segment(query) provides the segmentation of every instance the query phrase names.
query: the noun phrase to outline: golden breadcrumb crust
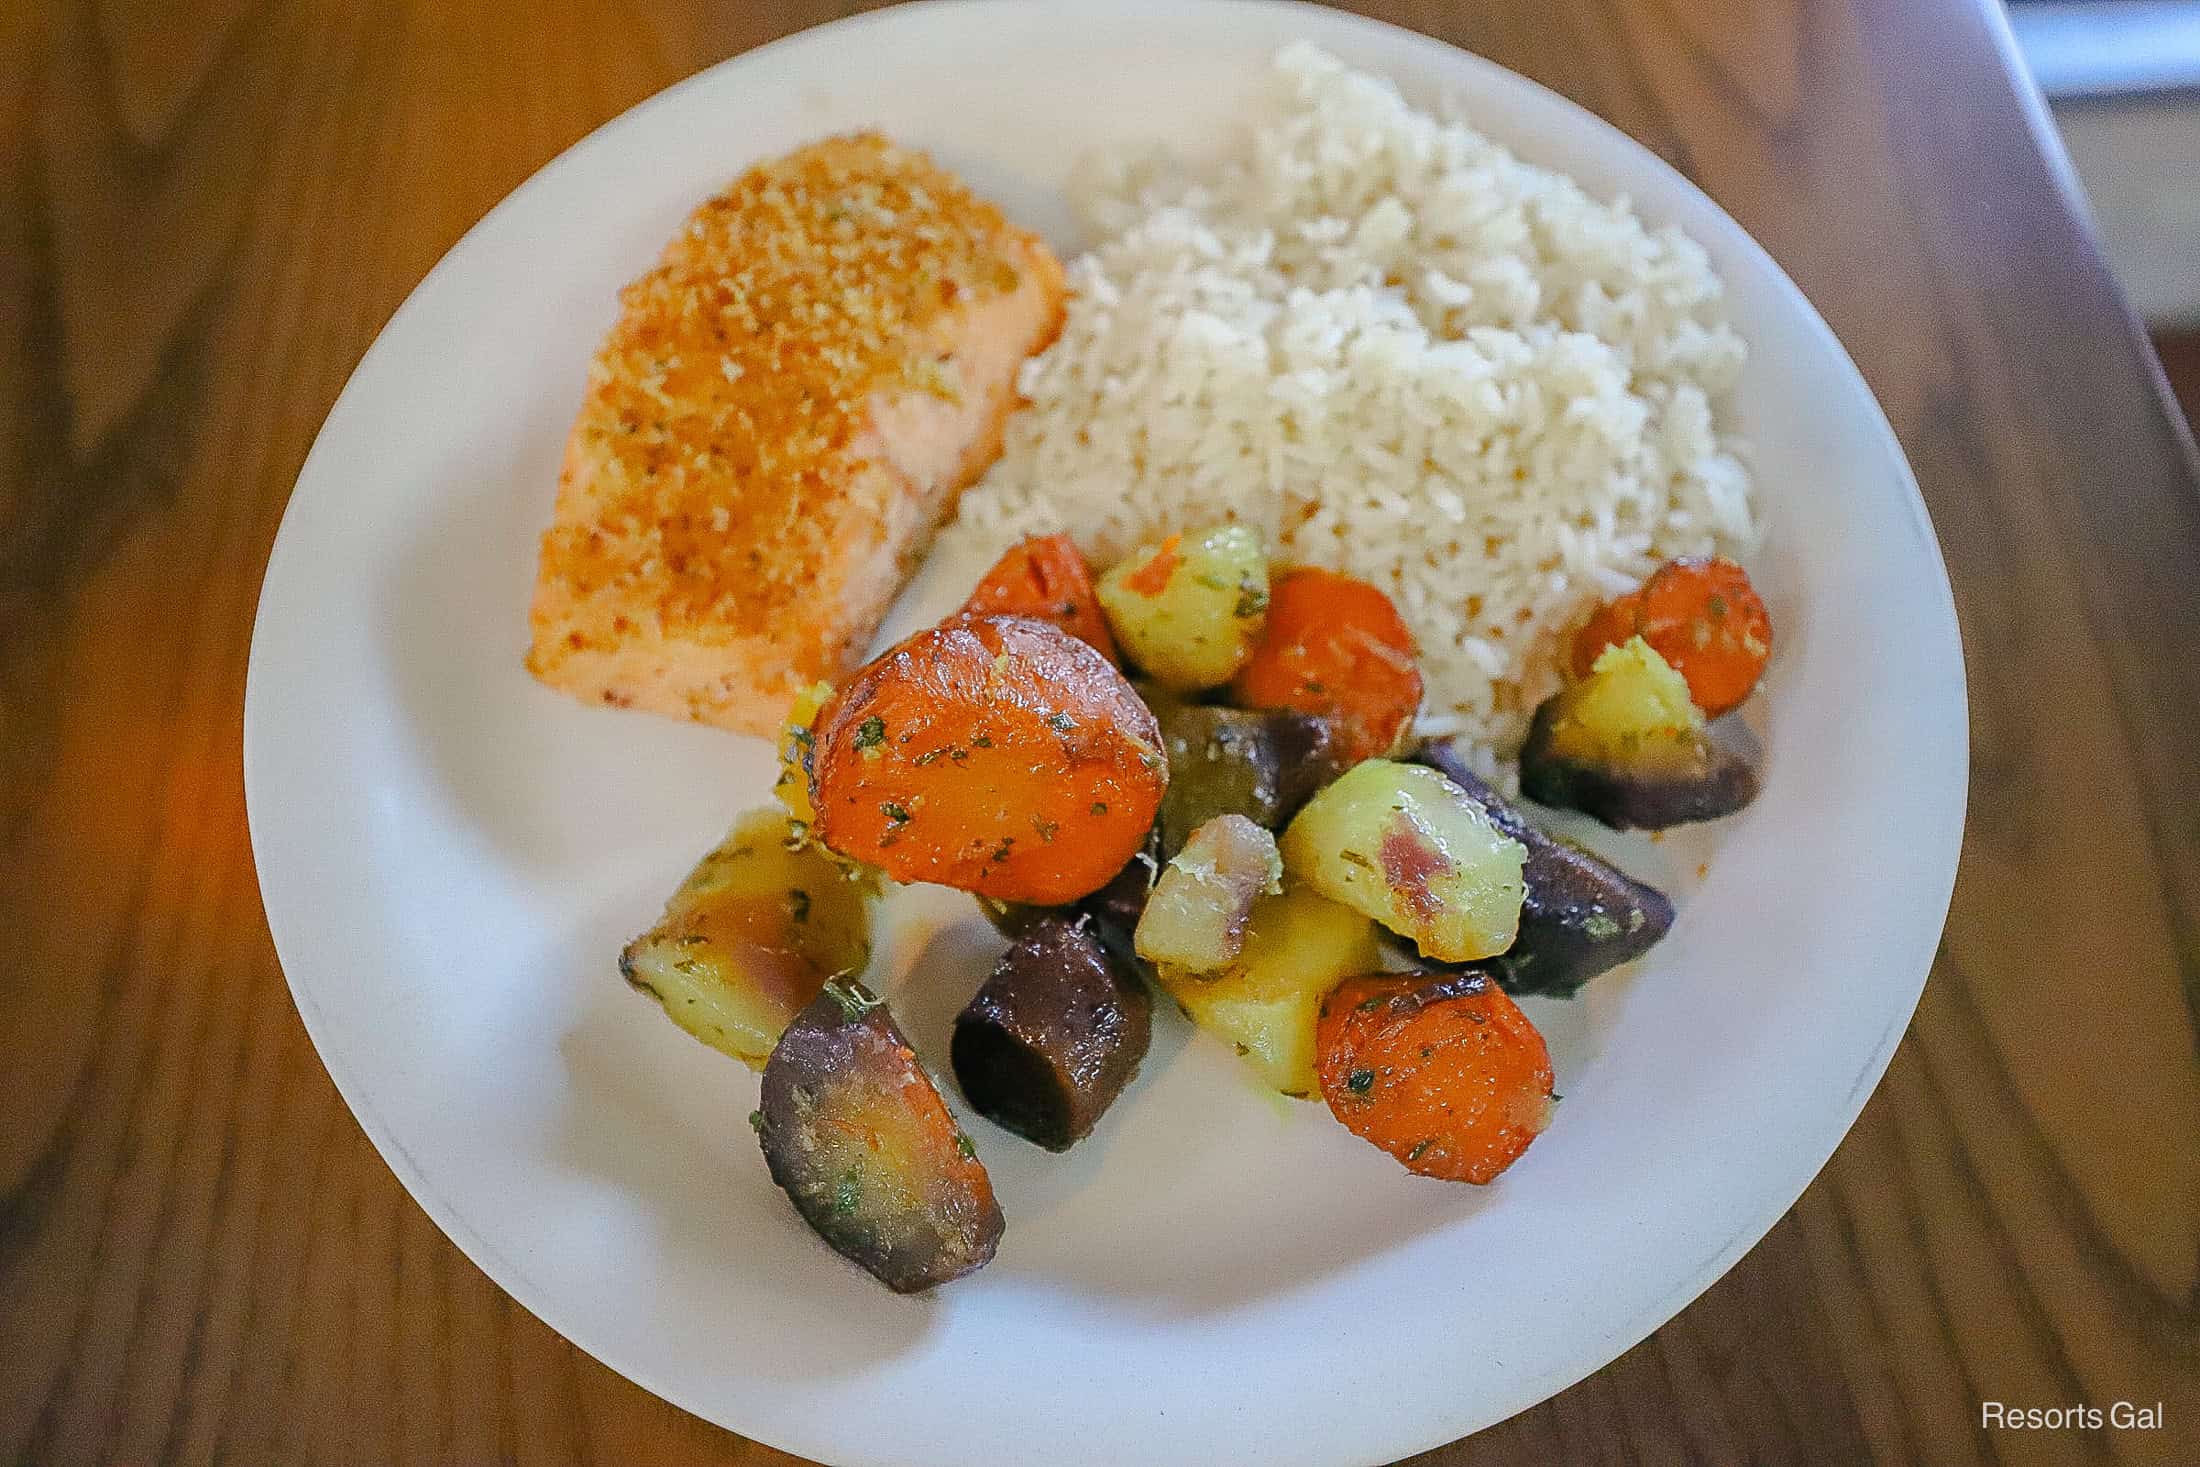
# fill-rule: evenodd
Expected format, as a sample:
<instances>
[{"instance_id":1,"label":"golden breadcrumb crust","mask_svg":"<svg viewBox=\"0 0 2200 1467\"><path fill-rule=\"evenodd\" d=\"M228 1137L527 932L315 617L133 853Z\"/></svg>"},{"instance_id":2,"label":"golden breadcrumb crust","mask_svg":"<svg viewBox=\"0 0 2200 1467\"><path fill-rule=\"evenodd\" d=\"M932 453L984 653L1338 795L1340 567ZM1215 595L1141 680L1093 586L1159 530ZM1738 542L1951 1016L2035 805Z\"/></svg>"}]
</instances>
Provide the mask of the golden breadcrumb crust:
<instances>
[{"instance_id":1,"label":"golden breadcrumb crust","mask_svg":"<svg viewBox=\"0 0 2200 1467\"><path fill-rule=\"evenodd\" d=\"M920 153L864 133L822 142L752 169L694 212L653 269L621 292L622 314L595 358L560 478L555 523L543 538L528 666L542 680L589 699L769 731L797 687L837 675L862 647L952 495L995 457L1017 365L1060 329L1062 271L1045 246Z\"/></svg>"}]
</instances>

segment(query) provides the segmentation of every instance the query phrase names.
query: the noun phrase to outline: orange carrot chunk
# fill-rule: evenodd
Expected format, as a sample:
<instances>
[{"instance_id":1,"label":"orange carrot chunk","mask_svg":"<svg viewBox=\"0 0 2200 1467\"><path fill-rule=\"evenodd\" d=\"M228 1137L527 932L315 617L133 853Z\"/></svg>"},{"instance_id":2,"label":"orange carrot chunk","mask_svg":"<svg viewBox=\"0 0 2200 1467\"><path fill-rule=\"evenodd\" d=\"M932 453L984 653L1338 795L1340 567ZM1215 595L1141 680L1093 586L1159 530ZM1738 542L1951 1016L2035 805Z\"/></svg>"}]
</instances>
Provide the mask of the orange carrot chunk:
<instances>
[{"instance_id":1,"label":"orange carrot chunk","mask_svg":"<svg viewBox=\"0 0 2200 1467\"><path fill-rule=\"evenodd\" d=\"M1289 709L1327 717L1342 736L1339 758L1346 763L1389 755L1404 741L1424 692L1411 634L1387 594L1366 582L1318 568L1302 567L1284 573L1271 581L1266 629L1252 656L1231 685L1231 701L1254 709Z\"/></svg>"},{"instance_id":2,"label":"orange carrot chunk","mask_svg":"<svg viewBox=\"0 0 2200 1467\"><path fill-rule=\"evenodd\" d=\"M1005 553L981 580L963 608L968 614L1016 614L1051 622L1094 647L1113 664L1121 661L1098 602L1088 564L1068 535L1056 534L1027 539Z\"/></svg>"},{"instance_id":3,"label":"orange carrot chunk","mask_svg":"<svg viewBox=\"0 0 2200 1467\"><path fill-rule=\"evenodd\" d=\"M1729 711L1747 698L1770 659L1772 632L1769 614L1742 567L1728 558L1676 559L1659 568L1637 591L1604 607L1575 637L1572 661L1576 677L1584 676L1604 650L1639 634L1686 680L1692 700L1710 718Z\"/></svg>"},{"instance_id":4,"label":"orange carrot chunk","mask_svg":"<svg viewBox=\"0 0 2200 1467\"><path fill-rule=\"evenodd\" d=\"M930 881L1007 902L1058 906L1106 885L1143 846L1169 777L1157 720L1125 679L1097 650L1049 622L1014 616L963 616L915 634L858 671L821 711L812 731L812 792L817 836L829 849L906 882Z\"/></svg>"},{"instance_id":5,"label":"orange carrot chunk","mask_svg":"<svg viewBox=\"0 0 2200 1467\"><path fill-rule=\"evenodd\" d=\"M1521 1155L1550 1121L1554 1077L1544 1040L1489 973L1472 969L1455 973L1374 975L1346 980L1324 1000L1317 1026L1317 1063L1322 1092L1333 1113L1350 1131L1386 1151L1415 1174L1480 1184L1489 1182Z\"/></svg>"}]
</instances>

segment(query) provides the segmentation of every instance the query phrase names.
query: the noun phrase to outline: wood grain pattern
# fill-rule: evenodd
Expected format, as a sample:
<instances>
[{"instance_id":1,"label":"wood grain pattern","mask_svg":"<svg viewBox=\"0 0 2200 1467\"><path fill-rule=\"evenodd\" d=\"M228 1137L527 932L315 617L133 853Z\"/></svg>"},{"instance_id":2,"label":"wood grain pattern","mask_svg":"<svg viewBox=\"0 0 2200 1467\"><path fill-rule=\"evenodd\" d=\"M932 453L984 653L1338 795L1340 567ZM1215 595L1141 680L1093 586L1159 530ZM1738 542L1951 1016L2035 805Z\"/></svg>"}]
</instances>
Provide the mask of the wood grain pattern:
<instances>
[{"instance_id":1,"label":"wood grain pattern","mask_svg":"<svg viewBox=\"0 0 2200 1467\"><path fill-rule=\"evenodd\" d=\"M294 1019L260 915L239 790L240 708L252 604L281 507L318 424L383 319L458 234L523 176L617 110L706 63L855 7L826 0L548 0L524 7L479 0L0 0L0 927L11 939L0 1023L0 1459L20 1463L758 1463L793 1460L690 1419L589 1361L500 1295L409 1202L345 1112ZM1827 314L1884 401L1917 468L1945 547L1970 657L1975 773L1965 861L1940 962L1912 1030L1854 1132L1791 1215L1725 1279L1657 1335L1561 1397L1424 1462L2189 1462L2200 1458L2200 566L2200 475L2151 355L2111 285L1990 0L1371 0L1361 8L1476 49L1585 103L1679 164L1761 238ZM1981 1429L1979 1402L2163 1401L2164 1432L2025 1434Z\"/></svg>"}]
</instances>

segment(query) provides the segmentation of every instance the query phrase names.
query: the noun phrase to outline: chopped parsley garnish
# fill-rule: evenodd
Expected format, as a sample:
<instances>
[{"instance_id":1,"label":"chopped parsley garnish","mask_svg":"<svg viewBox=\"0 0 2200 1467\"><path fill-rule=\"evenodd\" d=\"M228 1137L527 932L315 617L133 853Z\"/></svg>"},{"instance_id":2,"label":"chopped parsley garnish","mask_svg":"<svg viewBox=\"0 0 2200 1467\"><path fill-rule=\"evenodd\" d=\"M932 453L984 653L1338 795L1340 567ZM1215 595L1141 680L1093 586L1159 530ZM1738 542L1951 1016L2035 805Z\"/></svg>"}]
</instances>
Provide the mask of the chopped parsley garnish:
<instances>
[{"instance_id":1,"label":"chopped parsley garnish","mask_svg":"<svg viewBox=\"0 0 2200 1467\"><path fill-rule=\"evenodd\" d=\"M1375 1080L1374 1070L1363 1068L1351 1071L1346 1080L1346 1087L1353 1094L1363 1096L1370 1094Z\"/></svg>"},{"instance_id":2,"label":"chopped parsley garnish","mask_svg":"<svg viewBox=\"0 0 2200 1467\"><path fill-rule=\"evenodd\" d=\"M971 742L973 747L983 749L989 749L994 746L988 734L980 733L973 736Z\"/></svg>"},{"instance_id":3,"label":"chopped parsley garnish","mask_svg":"<svg viewBox=\"0 0 2200 1467\"><path fill-rule=\"evenodd\" d=\"M1067 713L1058 711L1049 715L1045 721L1050 728L1058 732L1067 732L1073 730L1076 726L1075 720Z\"/></svg>"},{"instance_id":4,"label":"chopped parsley garnish","mask_svg":"<svg viewBox=\"0 0 2200 1467\"><path fill-rule=\"evenodd\" d=\"M854 1214L860 1200L860 1174L851 1168L837 1183L834 1196L834 1209L837 1214L845 1216Z\"/></svg>"},{"instance_id":5,"label":"chopped parsley garnish","mask_svg":"<svg viewBox=\"0 0 2200 1467\"><path fill-rule=\"evenodd\" d=\"M1425 1139L1418 1142L1410 1149L1406 1159L1409 1163L1420 1159L1423 1154L1433 1145L1433 1139Z\"/></svg>"},{"instance_id":6,"label":"chopped parsley garnish","mask_svg":"<svg viewBox=\"0 0 2200 1467\"><path fill-rule=\"evenodd\" d=\"M854 748L860 751L874 748L883 743L886 731L883 719L875 714L864 719L858 726L853 743Z\"/></svg>"},{"instance_id":7,"label":"chopped parsley garnish","mask_svg":"<svg viewBox=\"0 0 2200 1467\"><path fill-rule=\"evenodd\" d=\"M1583 927L1586 935L1595 941L1607 941L1620 935L1621 929L1617 920L1606 912L1594 910L1585 917Z\"/></svg>"},{"instance_id":8,"label":"chopped parsley garnish","mask_svg":"<svg viewBox=\"0 0 2200 1467\"><path fill-rule=\"evenodd\" d=\"M1090 808L1090 813L1095 816L1103 816L1107 814L1109 807L1105 801L1094 801Z\"/></svg>"},{"instance_id":9,"label":"chopped parsley garnish","mask_svg":"<svg viewBox=\"0 0 2200 1467\"><path fill-rule=\"evenodd\" d=\"M1043 842L1052 842L1059 827L1059 823L1034 815L1032 819L1032 825Z\"/></svg>"},{"instance_id":10,"label":"chopped parsley garnish","mask_svg":"<svg viewBox=\"0 0 2200 1467\"><path fill-rule=\"evenodd\" d=\"M811 895L805 890L796 887L787 893L787 899L790 916L795 923L805 923L809 919L812 903Z\"/></svg>"},{"instance_id":11,"label":"chopped parsley garnish","mask_svg":"<svg viewBox=\"0 0 2200 1467\"><path fill-rule=\"evenodd\" d=\"M908 824L912 817L906 807L891 801L881 802L880 811L892 825L898 826Z\"/></svg>"},{"instance_id":12,"label":"chopped parsley garnish","mask_svg":"<svg viewBox=\"0 0 2200 1467\"><path fill-rule=\"evenodd\" d=\"M1372 861L1363 853L1347 848L1339 851L1339 859L1364 869L1373 870L1374 866Z\"/></svg>"},{"instance_id":13,"label":"chopped parsley garnish","mask_svg":"<svg viewBox=\"0 0 2200 1467\"><path fill-rule=\"evenodd\" d=\"M959 1152L967 1159L975 1159L975 1147L971 1138L965 1133L958 1131L956 1135L956 1144Z\"/></svg>"},{"instance_id":14,"label":"chopped parsley garnish","mask_svg":"<svg viewBox=\"0 0 2200 1467\"><path fill-rule=\"evenodd\" d=\"M759 1109L755 1109L748 1114L748 1122L754 1130L761 1131L765 1124L763 1112Z\"/></svg>"},{"instance_id":15,"label":"chopped parsley garnish","mask_svg":"<svg viewBox=\"0 0 2200 1467\"><path fill-rule=\"evenodd\" d=\"M1240 583L1239 596L1234 611L1236 618L1247 619L1261 615L1268 609L1269 597L1266 586L1248 580Z\"/></svg>"}]
</instances>

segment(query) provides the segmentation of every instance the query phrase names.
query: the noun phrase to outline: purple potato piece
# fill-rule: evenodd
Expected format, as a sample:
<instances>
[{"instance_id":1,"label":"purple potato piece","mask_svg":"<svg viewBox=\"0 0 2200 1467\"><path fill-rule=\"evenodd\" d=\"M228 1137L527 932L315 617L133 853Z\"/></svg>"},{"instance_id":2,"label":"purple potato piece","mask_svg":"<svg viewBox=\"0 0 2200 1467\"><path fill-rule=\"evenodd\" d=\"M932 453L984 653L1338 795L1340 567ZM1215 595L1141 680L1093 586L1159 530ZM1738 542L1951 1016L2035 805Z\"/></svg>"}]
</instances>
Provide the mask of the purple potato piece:
<instances>
[{"instance_id":1,"label":"purple potato piece","mask_svg":"<svg viewBox=\"0 0 2200 1467\"><path fill-rule=\"evenodd\" d=\"M1523 793L1542 804L1585 812L1613 829L1660 829L1732 815L1749 804L1758 793L1759 779L1752 763L1708 731L1695 731L1686 741L1686 761L1676 764L1670 758L1631 762L1620 756L1596 758L1562 754L1553 746L1552 729L1561 694L1538 707L1519 757Z\"/></svg>"},{"instance_id":2,"label":"purple potato piece","mask_svg":"<svg viewBox=\"0 0 2200 1467\"><path fill-rule=\"evenodd\" d=\"M1136 959L1119 932L1087 913L1049 912L1035 916L998 961L990 978L956 1019L950 1060L960 1087L972 1106L997 1124L1049 1150L1062 1151L1087 1135L1134 1076L1150 1042L1152 1000Z\"/></svg>"},{"instance_id":3,"label":"purple potato piece","mask_svg":"<svg viewBox=\"0 0 2200 1467\"><path fill-rule=\"evenodd\" d=\"M836 978L786 1027L764 1070L761 1105L753 1118L770 1174L819 1237L898 1293L919 1292L969 1273L992 1259L1005 1224L986 1171L884 1004L854 980Z\"/></svg>"},{"instance_id":4,"label":"purple potato piece","mask_svg":"<svg viewBox=\"0 0 2200 1467\"><path fill-rule=\"evenodd\" d=\"M1417 757L1442 773L1482 805L1499 830L1526 846L1525 896L1517 939L1504 955L1485 961L1509 994L1571 997L1590 979L1646 952L1668 932L1676 915L1669 897L1582 848L1544 832L1470 770L1448 740L1426 744Z\"/></svg>"},{"instance_id":5,"label":"purple potato piece","mask_svg":"<svg viewBox=\"0 0 2200 1467\"><path fill-rule=\"evenodd\" d=\"M1306 801L1345 770L1335 753L1339 742L1329 722L1316 715L1290 710L1254 711L1162 699L1154 705L1171 771L1158 816L1162 861L1172 858L1201 824L1223 814L1238 814L1271 831L1280 830Z\"/></svg>"}]
</instances>

